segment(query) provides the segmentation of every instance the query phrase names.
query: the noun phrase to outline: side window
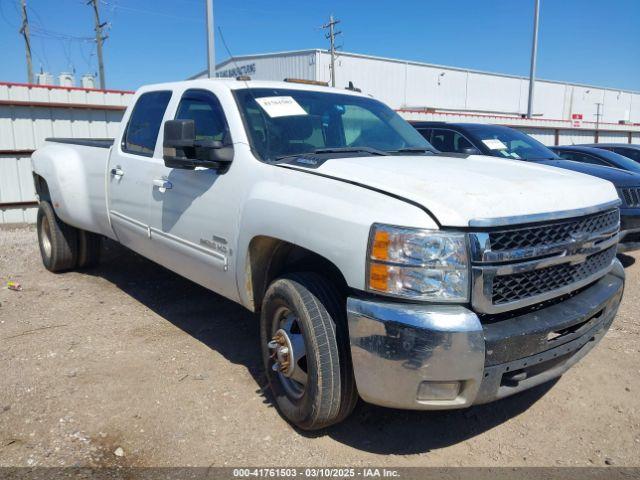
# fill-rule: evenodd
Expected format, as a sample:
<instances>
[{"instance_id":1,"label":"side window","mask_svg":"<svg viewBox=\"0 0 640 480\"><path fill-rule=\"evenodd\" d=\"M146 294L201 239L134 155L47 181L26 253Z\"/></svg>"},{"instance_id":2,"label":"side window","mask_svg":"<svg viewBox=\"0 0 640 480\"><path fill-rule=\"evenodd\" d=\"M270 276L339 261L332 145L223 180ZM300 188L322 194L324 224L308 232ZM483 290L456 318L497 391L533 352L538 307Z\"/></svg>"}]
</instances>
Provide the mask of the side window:
<instances>
[{"instance_id":1,"label":"side window","mask_svg":"<svg viewBox=\"0 0 640 480\"><path fill-rule=\"evenodd\" d=\"M613 150L614 152L627 157L635 161L640 162L640 150L637 150L629 148L614 148Z\"/></svg>"},{"instance_id":2,"label":"side window","mask_svg":"<svg viewBox=\"0 0 640 480\"><path fill-rule=\"evenodd\" d=\"M175 119L180 120L194 120L197 140L205 140L225 142L229 142L227 125L223 110L217 98L210 92L202 90L189 90L183 95L178 106Z\"/></svg>"},{"instance_id":3,"label":"side window","mask_svg":"<svg viewBox=\"0 0 640 480\"><path fill-rule=\"evenodd\" d=\"M165 111L171 97L171 91L158 91L145 93L140 96L135 105L127 126L122 143L122 150L131 153L150 157L153 155L159 131Z\"/></svg>"},{"instance_id":4,"label":"side window","mask_svg":"<svg viewBox=\"0 0 640 480\"><path fill-rule=\"evenodd\" d=\"M432 129L418 129L419 133L428 141L431 143L431 141Z\"/></svg>"},{"instance_id":5,"label":"side window","mask_svg":"<svg viewBox=\"0 0 640 480\"><path fill-rule=\"evenodd\" d=\"M578 161L578 162L604 166L611 166L607 162L592 156L584 153L574 152L562 152L558 154L563 158L570 160Z\"/></svg>"},{"instance_id":6,"label":"side window","mask_svg":"<svg viewBox=\"0 0 640 480\"><path fill-rule=\"evenodd\" d=\"M456 131L445 129L434 129L432 133L431 144L438 150L445 152L452 152L463 153L463 150L467 148L472 148L473 146L465 137Z\"/></svg>"},{"instance_id":7,"label":"side window","mask_svg":"<svg viewBox=\"0 0 640 480\"><path fill-rule=\"evenodd\" d=\"M561 158L567 160L579 161L573 153L565 151L555 151L556 154Z\"/></svg>"}]
</instances>

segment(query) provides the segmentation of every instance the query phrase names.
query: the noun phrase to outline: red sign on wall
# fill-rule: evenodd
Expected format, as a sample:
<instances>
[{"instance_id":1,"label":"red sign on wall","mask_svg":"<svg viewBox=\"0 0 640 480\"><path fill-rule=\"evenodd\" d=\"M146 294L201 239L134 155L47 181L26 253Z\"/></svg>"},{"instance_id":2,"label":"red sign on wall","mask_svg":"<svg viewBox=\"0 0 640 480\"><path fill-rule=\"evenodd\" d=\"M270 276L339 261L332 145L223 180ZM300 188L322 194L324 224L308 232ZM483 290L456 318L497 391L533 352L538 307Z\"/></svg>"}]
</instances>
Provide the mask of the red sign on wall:
<instances>
[{"instance_id":1,"label":"red sign on wall","mask_svg":"<svg viewBox=\"0 0 640 480\"><path fill-rule=\"evenodd\" d=\"M572 113L571 118L572 127L576 128L580 128L582 124L583 116L582 114L573 114Z\"/></svg>"}]
</instances>

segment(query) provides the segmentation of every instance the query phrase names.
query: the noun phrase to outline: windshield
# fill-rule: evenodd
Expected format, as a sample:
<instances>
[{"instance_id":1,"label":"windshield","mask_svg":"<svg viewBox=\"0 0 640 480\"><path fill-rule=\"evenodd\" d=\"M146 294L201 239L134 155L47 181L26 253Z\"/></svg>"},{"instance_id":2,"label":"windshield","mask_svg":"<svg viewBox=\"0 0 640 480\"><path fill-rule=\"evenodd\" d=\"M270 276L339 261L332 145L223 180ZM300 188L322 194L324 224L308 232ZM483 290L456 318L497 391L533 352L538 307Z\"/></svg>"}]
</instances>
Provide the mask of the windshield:
<instances>
[{"instance_id":1,"label":"windshield","mask_svg":"<svg viewBox=\"0 0 640 480\"><path fill-rule=\"evenodd\" d=\"M434 151L433 147L412 127L396 113L384 104L371 98L345 94L288 89L254 88L235 91L240 109L245 121L252 146L261 159L269 161L292 155L314 152L321 149L374 150L381 154L409 151Z\"/></svg>"},{"instance_id":2,"label":"windshield","mask_svg":"<svg viewBox=\"0 0 640 480\"><path fill-rule=\"evenodd\" d=\"M555 153L541 143L529 136L517 130L506 128L502 128L489 125L475 125L467 127L469 130L477 139L477 141L482 143L484 147L488 148L493 156L525 160L537 160L558 159Z\"/></svg>"}]
</instances>

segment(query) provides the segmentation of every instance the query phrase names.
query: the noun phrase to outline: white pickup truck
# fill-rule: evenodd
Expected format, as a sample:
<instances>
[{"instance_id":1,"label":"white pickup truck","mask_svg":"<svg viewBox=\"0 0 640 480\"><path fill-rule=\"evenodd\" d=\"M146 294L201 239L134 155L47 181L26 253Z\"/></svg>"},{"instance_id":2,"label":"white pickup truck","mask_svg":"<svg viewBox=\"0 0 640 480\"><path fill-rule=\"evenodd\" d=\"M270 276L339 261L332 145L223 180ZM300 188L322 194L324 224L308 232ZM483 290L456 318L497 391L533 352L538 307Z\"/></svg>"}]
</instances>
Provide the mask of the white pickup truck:
<instances>
[{"instance_id":1,"label":"white pickup truck","mask_svg":"<svg viewBox=\"0 0 640 480\"><path fill-rule=\"evenodd\" d=\"M140 88L124 116L118 139L51 139L33 154L32 164L39 201L38 234L43 263L52 272L88 267L98 261L102 237L111 239L260 315L262 354L273 397L283 417L303 429L318 429L340 421L350 414L359 397L372 404L405 409L453 409L496 400L558 377L588 352L607 332L622 298L625 272L615 256L619 225L618 194L611 183L571 171L477 155L440 154L404 120L384 104L357 92L289 82L260 82L241 79L192 80Z\"/></svg>"}]
</instances>

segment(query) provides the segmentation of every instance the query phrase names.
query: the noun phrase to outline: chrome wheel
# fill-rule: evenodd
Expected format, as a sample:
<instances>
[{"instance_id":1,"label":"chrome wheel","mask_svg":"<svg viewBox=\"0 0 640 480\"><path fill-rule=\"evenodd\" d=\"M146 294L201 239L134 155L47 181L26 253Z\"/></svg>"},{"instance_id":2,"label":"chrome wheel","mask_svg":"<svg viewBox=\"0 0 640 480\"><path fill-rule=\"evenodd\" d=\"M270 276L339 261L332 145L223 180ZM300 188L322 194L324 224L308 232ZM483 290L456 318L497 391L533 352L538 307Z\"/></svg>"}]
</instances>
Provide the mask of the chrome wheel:
<instances>
[{"instance_id":1,"label":"chrome wheel","mask_svg":"<svg viewBox=\"0 0 640 480\"><path fill-rule=\"evenodd\" d=\"M306 350L303 333L298 318L287 307L281 307L275 313L272 324L274 332L272 338L268 343L273 371L277 372L280 382L288 396L295 399L301 398L304 394L308 379Z\"/></svg>"},{"instance_id":2,"label":"chrome wheel","mask_svg":"<svg viewBox=\"0 0 640 480\"><path fill-rule=\"evenodd\" d=\"M40 230L41 242L44 255L47 258L51 258L52 249L51 238L51 233L49 223L44 217L40 223Z\"/></svg>"}]
</instances>

